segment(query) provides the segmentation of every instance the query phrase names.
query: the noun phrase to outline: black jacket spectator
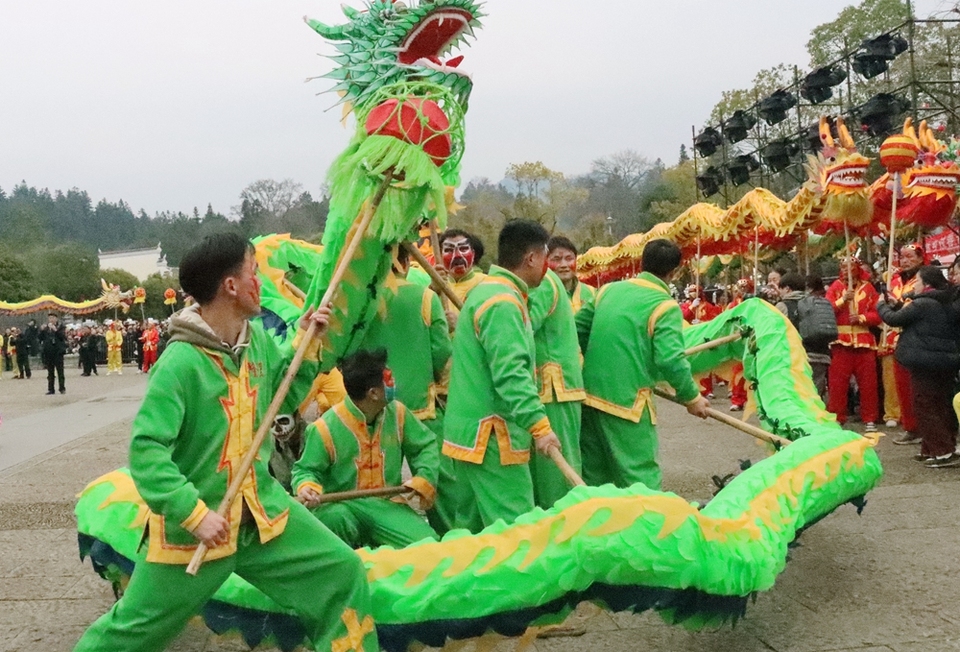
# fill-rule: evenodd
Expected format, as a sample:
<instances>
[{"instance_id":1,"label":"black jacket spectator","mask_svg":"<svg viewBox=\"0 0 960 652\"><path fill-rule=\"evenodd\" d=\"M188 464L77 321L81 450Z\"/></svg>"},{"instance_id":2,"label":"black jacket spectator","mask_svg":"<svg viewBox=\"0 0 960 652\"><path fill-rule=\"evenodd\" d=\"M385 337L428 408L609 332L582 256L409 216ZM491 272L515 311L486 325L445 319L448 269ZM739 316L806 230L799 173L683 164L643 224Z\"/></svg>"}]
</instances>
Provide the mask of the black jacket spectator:
<instances>
[{"instance_id":1,"label":"black jacket spectator","mask_svg":"<svg viewBox=\"0 0 960 652\"><path fill-rule=\"evenodd\" d=\"M49 364L57 358L61 358L66 354L67 348L67 342L65 328L62 323L58 323L55 329L47 325L40 333L40 352L42 361L45 365Z\"/></svg>"},{"instance_id":2,"label":"black jacket spectator","mask_svg":"<svg viewBox=\"0 0 960 652\"><path fill-rule=\"evenodd\" d=\"M953 294L951 290L928 290L915 297L912 302L898 309L882 303L877 307L881 317L886 324L903 329L895 353L896 361L912 371L919 371L933 369L960 369L960 351L957 340L957 330L960 317L952 302Z\"/></svg>"}]
</instances>

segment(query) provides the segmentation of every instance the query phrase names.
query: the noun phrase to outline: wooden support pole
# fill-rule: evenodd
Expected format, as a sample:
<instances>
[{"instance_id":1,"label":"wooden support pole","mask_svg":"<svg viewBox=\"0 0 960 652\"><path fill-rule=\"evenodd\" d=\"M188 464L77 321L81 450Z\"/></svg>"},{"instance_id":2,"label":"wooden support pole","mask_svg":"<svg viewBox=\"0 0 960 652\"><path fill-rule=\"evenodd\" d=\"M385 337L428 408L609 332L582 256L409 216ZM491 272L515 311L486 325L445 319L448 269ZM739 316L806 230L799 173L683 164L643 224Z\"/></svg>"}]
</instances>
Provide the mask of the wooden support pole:
<instances>
[{"instance_id":1,"label":"wooden support pole","mask_svg":"<svg viewBox=\"0 0 960 652\"><path fill-rule=\"evenodd\" d=\"M585 486L585 482L568 463L559 449L552 446L549 450L549 456L564 476L567 481L572 487L581 486Z\"/></svg>"},{"instance_id":2,"label":"wooden support pole","mask_svg":"<svg viewBox=\"0 0 960 652\"><path fill-rule=\"evenodd\" d=\"M738 341L744 337L743 333L739 331L738 332L709 341L703 343L692 347L685 351L685 356L689 356L724 345L729 343Z\"/></svg>"},{"instance_id":3,"label":"wooden support pole","mask_svg":"<svg viewBox=\"0 0 960 652\"><path fill-rule=\"evenodd\" d=\"M326 494L321 494L318 504L325 504L341 502L359 499L376 497L387 498L414 491L410 487L398 486L396 487L385 487L373 489L348 491Z\"/></svg>"},{"instance_id":4,"label":"wooden support pole","mask_svg":"<svg viewBox=\"0 0 960 652\"><path fill-rule=\"evenodd\" d=\"M412 257L421 265L441 291L451 302L458 310L462 310L463 304L446 281L440 275L436 270L426 259L417 247L412 243L406 242L401 245L406 248Z\"/></svg>"},{"instance_id":5,"label":"wooden support pole","mask_svg":"<svg viewBox=\"0 0 960 652\"><path fill-rule=\"evenodd\" d=\"M769 433L762 429L742 421L736 418L712 408L708 408L708 415L709 417L731 427L762 441L783 447L788 445L792 442L785 438ZM659 389L655 389L655 394L660 397L682 406L682 404L675 397Z\"/></svg>"}]
</instances>

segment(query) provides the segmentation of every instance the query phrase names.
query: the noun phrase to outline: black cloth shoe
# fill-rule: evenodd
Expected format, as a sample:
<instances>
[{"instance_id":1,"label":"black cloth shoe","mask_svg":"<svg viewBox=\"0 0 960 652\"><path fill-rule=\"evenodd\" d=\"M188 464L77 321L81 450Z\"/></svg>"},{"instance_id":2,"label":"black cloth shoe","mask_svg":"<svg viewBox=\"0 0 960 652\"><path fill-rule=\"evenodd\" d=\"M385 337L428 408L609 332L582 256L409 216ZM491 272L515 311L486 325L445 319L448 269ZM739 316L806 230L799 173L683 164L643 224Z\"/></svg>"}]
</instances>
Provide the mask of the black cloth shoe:
<instances>
[{"instance_id":1,"label":"black cloth shoe","mask_svg":"<svg viewBox=\"0 0 960 652\"><path fill-rule=\"evenodd\" d=\"M928 468L945 468L957 466L960 466L960 454L953 452L948 455L937 457L933 457L924 462L924 465Z\"/></svg>"},{"instance_id":2,"label":"black cloth shoe","mask_svg":"<svg viewBox=\"0 0 960 652\"><path fill-rule=\"evenodd\" d=\"M48 390L50 391L46 392L46 395L53 395L56 393L52 390Z\"/></svg>"},{"instance_id":3,"label":"black cloth shoe","mask_svg":"<svg viewBox=\"0 0 960 652\"><path fill-rule=\"evenodd\" d=\"M65 388L60 388L59 392L61 393L59 394L65 394Z\"/></svg>"},{"instance_id":4,"label":"black cloth shoe","mask_svg":"<svg viewBox=\"0 0 960 652\"><path fill-rule=\"evenodd\" d=\"M917 435L913 433L908 432L904 432L901 436L893 440L894 445L911 445L918 444L922 443L922 438Z\"/></svg>"}]
</instances>

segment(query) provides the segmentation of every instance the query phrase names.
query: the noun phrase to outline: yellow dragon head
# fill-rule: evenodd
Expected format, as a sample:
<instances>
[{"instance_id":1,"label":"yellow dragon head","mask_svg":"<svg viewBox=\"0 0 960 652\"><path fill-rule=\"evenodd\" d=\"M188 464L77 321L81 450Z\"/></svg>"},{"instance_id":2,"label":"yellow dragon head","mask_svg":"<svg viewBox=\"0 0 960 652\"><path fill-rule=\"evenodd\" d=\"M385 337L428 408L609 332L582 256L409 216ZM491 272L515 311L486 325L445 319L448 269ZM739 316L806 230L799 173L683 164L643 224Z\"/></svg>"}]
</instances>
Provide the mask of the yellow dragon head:
<instances>
[{"instance_id":1,"label":"yellow dragon head","mask_svg":"<svg viewBox=\"0 0 960 652\"><path fill-rule=\"evenodd\" d=\"M820 230L842 229L845 224L853 228L865 226L871 222L873 210L865 177L871 160L859 153L853 140L842 118L836 118L838 140L833 137L828 119L822 116L819 127L822 150L818 155L809 157L808 171L810 179L821 195L820 212Z\"/></svg>"}]
</instances>

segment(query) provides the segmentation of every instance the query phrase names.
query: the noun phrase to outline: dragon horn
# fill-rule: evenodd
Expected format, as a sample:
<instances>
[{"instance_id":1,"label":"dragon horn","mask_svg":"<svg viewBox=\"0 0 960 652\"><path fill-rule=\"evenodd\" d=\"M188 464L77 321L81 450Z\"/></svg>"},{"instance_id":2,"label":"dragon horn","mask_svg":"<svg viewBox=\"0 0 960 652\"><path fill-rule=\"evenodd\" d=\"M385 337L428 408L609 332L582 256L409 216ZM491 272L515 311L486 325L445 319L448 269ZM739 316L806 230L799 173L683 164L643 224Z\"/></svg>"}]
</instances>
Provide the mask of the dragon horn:
<instances>
[{"instance_id":1,"label":"dragon horn","mask_svg":"<svg viewBox=\"0 0 960 652\"><path fill-rule=\"evenodd\" d=\"M329 26L317 20L304 16L304 20L312 29L325 38L329 40L347 40L343 26Z\"/></svg>"},{"instance_id":2,"label":"dragon horn","mask_svg":"<svg viewBox=\"0 0 960 652\"><path fill-rule=\"evenodd\" d=\"M930 151L931 149L930 145L929 132L930 131L926 120L922 120L919 125L918 130L918 139L921 149Z\"/></svg>"},{"instance_id":3,"label":"dragon horn","mask_svg":"<svg viewBox=\"0 0 960 652\"><path fill-rule=\"evenodd\" d=\"M909 137L919 145L919 141L917 133L913 125L913 121L912 117L907 117L904 124L903 134ZM923 127L921 125L921 133Z\"/></svg>"},{"instance_id":4,"label":"dragon horn","mask_svg":"<svg viewBox=\"0 0 960 652\"><path fill-rule=\"evenodd\" d=\"M827 117L824 116L820 118L819 130L821 142L826 147L835 147L835 142L832 136Z\"/></svg>"},{"instance_id":5,"label":"dragon horn","mask_svg":"<svg viewBox=\"0 0 960 652\"><path fill-rule=\"evenodd\" d=\"M845 148L852 151L856 151L856 145L842 117L838 117L836 122L841 145Z\"/></svg>"},{"instance_id":6,"label":"dragon horn","mask_svg":"<svg viewBox=\"0 0 960 652\"><path fill-rule=\"evenodd\" d=\"M341 4L341 10L347 18L351 21L353 21L361 15L361 11L349 6L345 4Z\"/></svg>"}]
</instances>

